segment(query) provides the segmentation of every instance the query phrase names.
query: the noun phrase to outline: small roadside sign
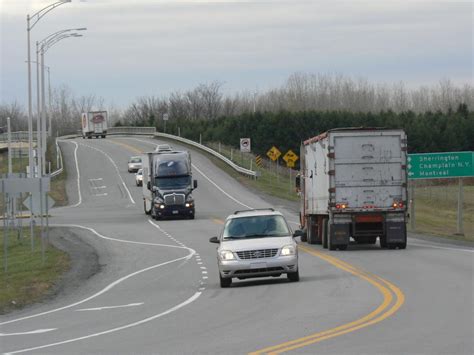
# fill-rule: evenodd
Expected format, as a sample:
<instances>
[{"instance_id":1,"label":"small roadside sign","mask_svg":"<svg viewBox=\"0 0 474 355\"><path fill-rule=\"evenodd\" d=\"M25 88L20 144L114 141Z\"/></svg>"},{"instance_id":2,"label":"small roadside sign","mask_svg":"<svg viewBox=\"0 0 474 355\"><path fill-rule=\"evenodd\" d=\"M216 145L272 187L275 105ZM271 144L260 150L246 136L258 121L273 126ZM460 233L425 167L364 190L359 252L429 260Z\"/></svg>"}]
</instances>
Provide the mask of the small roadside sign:
<instances>
[{"instance_id":1,"label":"small roadside sign","mask_svg":"<svg viewBox=\"0 0 474 355\"><path fill-rule=\"evenodd\" d=\"M240 151L243 152L247 153L251 152L251 139L249 138L240 138Z\"/></svg>"},{"instance_id":2,"label":"small roadside sign","mask_svg":"<svg viewBox=\"0 0 474 355\"><path fill-rule=\"evenodd\" d=\"M473 164L474 156L474 152L470 151L464 152L449 152L437 153L415 154L409 154L407 159L408 177L410 179L422 179L468 177L474 176L474 168Z\"/></svg>"},{"instance_id":3,"label":"small roadside sign","mask_svg":"<svg viewBox=\"0 0 474 355\"><path fill-rule=\"evenodd\" d=\"M163 116L163 120L165 121L169 120L169 114L168 113L164 113Z\"/></svg>"},{"instance_id":4,"label":"small roadside sign","mask_svg":"<svg viewBox=\"0 0 474 355\"><path fill-rule=\"evenodd\" d=\"M262 161L262 157L260 155L256 155L255 160L257 166L262 167L263 162Z\"/></svg>"},{"instance_id":5,"label":"small roadside sign","mask_svg":"<svg viewBox=\"0 0 474 355\"><path fill-rule=\"evenodd\" d=\"M292 168L295 166L295 162L299 159L298 155L296 155L291 149L283 156L283 160L286 162L287 166L288 167Z\"/></svg>"},{"instance_id":6,"label":"small roadside sign","mask_svg":"<svg viewBox=\"0 0 474 355\"><path fill-rule=\"evenodd\" d=\"M42 203L43 207L41 212L41 200L39 194L34 194L31 196L29 196L24 200L23 205L28 209L32 208L31 209L31 213L35 215L39 215L42 211L44 215L45 214L47 210L51 209L54 206L55 202L49 195L45 194L43 194ZM33 200L32 198L33 195Z\"/></svg>"},{"instance_id":7,"label":"small roadside sign","mask_svg":"<svg viewBox=\"0 0 474 355\"><path fill-rule=\"evenodd\" d=\"M276 161L281 155L281 152L275 146L271 146L273 147L269 149L266 154L272 161Z\"/></svg>"}]
</instances>

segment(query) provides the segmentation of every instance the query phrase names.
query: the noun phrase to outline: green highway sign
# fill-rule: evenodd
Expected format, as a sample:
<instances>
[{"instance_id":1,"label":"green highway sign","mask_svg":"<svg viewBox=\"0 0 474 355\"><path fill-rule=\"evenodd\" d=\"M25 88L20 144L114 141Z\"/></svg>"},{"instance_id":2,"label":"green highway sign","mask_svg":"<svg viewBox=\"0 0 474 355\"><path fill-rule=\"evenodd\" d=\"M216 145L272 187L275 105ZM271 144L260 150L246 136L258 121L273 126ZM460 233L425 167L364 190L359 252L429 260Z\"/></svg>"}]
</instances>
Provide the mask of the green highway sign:
<instances>
[{"instance_id":1,"label":"green highway sign","mask_svg":"<svg viewBox=\"0 0 474 355\"><path fill-rule=\"evenodd\" d=\"M474 152L470 151L464 152L451 152L435 153L413 154L409 154L407 159L408 165L408 179L422 179L445 178L466 177L470 177L474 176Z\"/></svg>"}]
</instances>

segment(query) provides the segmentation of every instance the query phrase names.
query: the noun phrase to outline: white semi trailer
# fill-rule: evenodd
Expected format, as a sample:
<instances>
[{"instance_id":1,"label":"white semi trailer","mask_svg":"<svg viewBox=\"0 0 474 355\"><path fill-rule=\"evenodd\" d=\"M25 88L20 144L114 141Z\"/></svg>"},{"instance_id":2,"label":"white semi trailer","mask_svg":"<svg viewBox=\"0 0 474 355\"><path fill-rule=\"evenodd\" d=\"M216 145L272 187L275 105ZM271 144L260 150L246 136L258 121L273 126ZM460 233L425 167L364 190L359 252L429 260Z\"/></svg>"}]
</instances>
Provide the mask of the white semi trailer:
<instances>
[{"instance_id":1,"label":"white semi trailer","mask_svg":"<svg viewBox=\"0 0 474 355\"><path fill-rule=\"evenodd\" d=\"M99 137L106 138L107 133L108 119L107 111L90 111L92 112L82 113L81 121L82 125L82 138L90 138L94 137L99 138Z\"/></svg>"},{"instance_id":2,"label":"white semi trailer","mask_svg":"<svg viewBox=\"0 0 474 355\"><path fill-rule=\"evenodd\" d=\"M405 132L399 129L342 128L330 130L303 142L301 146L301 169L297 182L301 190L300 222L306 236L302 237L312 244L323 244L324 248L345 250L351 239L360 244L375 244L378 237L382 248L405 248L407 243L406 222L407 198L407 140Z\"/></svg>"}]
</instances>

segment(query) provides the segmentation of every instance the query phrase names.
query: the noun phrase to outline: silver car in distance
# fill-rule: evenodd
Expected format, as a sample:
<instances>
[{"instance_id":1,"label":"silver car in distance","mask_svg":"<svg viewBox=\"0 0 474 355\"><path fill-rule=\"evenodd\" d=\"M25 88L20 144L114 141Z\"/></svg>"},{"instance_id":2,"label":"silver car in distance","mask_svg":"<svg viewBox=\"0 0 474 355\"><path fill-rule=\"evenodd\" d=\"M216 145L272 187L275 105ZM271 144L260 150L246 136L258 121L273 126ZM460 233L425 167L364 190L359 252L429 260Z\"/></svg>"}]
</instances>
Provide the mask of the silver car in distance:
<instances>
[{"instance_id":1,"label":"silver car in distance","mask_svg":"<svg viewBox=\"0 0 474 355\"><path fill-rule=\"evenodd\" d=\"M128 172L136 172L140 169L142 168L142 160L140 156L131 156L128 162Z\"/></svg>"},{"instance_id":2,"label":"silver car in distance","mask_svg":"<svg viewBox=\"0 0 474 355\"><path fill-rule=\"evenodd\" d=\"M219 237L210 238L210 242L219 244L217 251L217 258L220 282L221 287L230 287L233 278L243 279L269 276L276 277L286 274L290 281L299 281L298 254L297 245L294 239L297 236L301 236L303 232L298 229L293 235L285 219L281 213L271 209L254 209L252 210L238 211L227 217L224 227Z\"/></svg>"}]
</instances>

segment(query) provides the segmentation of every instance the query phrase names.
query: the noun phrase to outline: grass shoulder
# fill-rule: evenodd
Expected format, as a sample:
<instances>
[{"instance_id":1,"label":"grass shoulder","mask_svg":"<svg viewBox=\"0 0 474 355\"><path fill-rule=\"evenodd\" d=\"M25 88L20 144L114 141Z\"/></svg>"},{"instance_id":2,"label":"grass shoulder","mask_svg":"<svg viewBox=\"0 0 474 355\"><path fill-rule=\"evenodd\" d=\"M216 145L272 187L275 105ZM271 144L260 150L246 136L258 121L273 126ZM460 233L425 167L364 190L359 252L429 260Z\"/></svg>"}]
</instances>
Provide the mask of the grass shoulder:
<instances>
[{"instance_id":1,"label":"grass shoulder","mask_svg":"<svg viewBox=\"0 0 474 355\"><path fill-rule=\"evenodd\" d=\"M0 314L4 314L15 309L19 309L42 300L50 294L61 277L70 267L70 259L68 254L48 244L45 250L45 257L43 262L41 246L41 240L39 236L39 229L35 232L34 247L32 248L29 229L25 228L21 239L17 230L11 230L7 238L5 238L4 232L0 230L1 241L0 248L4 251L4 244L7 240L7 270L5 271L4 264L1 265L0 276Z\"/></svg>"}]
</instances>

